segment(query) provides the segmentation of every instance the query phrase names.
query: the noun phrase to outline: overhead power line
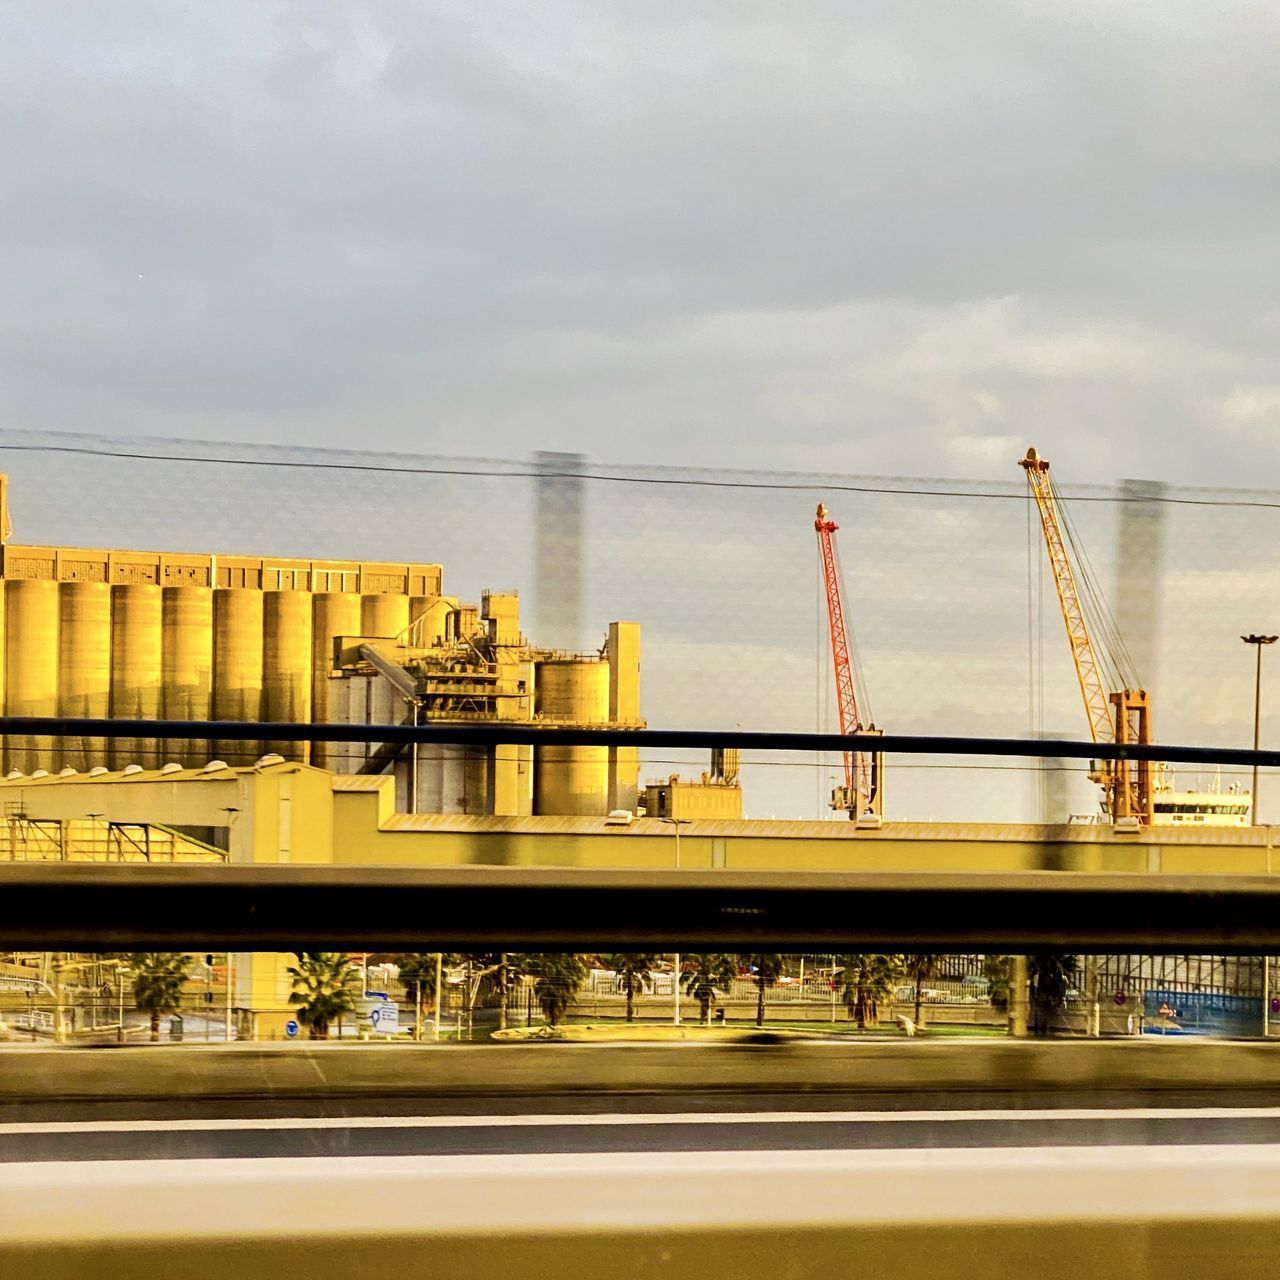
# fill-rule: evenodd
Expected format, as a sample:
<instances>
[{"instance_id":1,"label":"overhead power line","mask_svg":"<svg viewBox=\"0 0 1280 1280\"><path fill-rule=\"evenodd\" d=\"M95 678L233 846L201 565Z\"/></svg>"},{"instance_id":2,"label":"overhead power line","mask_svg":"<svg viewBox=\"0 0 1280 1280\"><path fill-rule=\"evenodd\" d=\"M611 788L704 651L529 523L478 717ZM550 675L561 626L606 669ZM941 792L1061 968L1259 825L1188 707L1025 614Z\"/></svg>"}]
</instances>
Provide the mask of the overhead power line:
<instances>
[{"instance_id":1,"label":"overhead power line","mask_svg":"<svg viewBox=\"0 0 1280 1280\"><path fill-rule=\"evenodd\" d=\"M303 470L419 476L500 479L534 479L561 478L620 485L760 491L824 493L828 492L973 500L1023 501L1024 494L1011 485L1007 491L924 486L941 485L946 481L908 479L901 485L842 482L831 478L768 479L680 474L662 475L621 474L605 471L569 471L539 470L513 460L507 469L499 461L494 467L431 465L407 463L343 461L315 458L259 458L61 444L11 444L0 441L0 450L24 453L46 453L151 462L162 462L290 470ZM1069 493L1072 502L1184 506L1280 510L1280 495L1274 499L1197 497L1168 495Z\"/></svg>"},{"instance_id":2,"label":"overhead power line","mask_svg":"<svg viewBox=\"0 0 1280 1280\"><path fill-rule=\"evenodd\" d=\"M687 730L548 727L527 722L464 725L420 724L330 724L297 722L159 720L0 715L0 733L67 738L165 738L186 740L400 743L443 743L477 746L524 745L703 749L732 746L744 751L817 753L852 750L879 750L887 754L1088 759L1101 758L1226 765L1280 766L1280 750L1268 750L1068 740L910 734L832 734L731 730Z\"/></svg>"}]
</instances>

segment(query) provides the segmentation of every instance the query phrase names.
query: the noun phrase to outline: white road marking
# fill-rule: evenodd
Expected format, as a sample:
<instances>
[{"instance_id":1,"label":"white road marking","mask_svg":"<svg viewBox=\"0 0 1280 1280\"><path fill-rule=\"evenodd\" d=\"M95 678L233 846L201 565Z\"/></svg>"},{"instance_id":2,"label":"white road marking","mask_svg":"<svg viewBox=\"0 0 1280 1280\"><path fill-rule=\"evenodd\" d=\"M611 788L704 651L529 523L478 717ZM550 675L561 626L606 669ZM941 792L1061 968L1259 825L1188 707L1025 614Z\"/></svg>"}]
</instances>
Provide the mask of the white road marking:
<instances>
[{"instance_id":1,"label":"white road marking","mask_svg":"<svg viewBox=\"0 0 1280 1280\"><path fill-rule=\"evenodd\" d=\"M1083 1223L1098 1221L1152 1224L1216 1219L1273 1221L1280 1217L1280 1146L1222 1146L769 1152L625 1153L549 1155L371 1157L354 1163L347 1157L60 1162L0 1165L0 1245L34 1244L45 1250L82 1241L141 1247L146 1240L297 1240L300 1222L311 1239L462 1236L491 1241L493 1232L662 1231L818 1226L879 1228L888 1223Z\"/></svg>"},{"instance_id":2,"label":"white road marking","mask_svg":"<svg viewBox=\"0 0 1280 1280\"><path fill-rule=\"evenodd\" d=\"M847 1123L890 1124L912 1122L947 1123L1007 1120L1063 1122L1074 1121L1209 1119L1251 1120L1280 1119L1280 1107L1250 1108L1239 1107L1154 1108L918 1110L914 1111L836 1111L712 1113L642 1113L586 1114L300 1117L31 1122L0 1124L0 1136L69 1133L184 1132L262 1130L432 1129L687 1125Z\"/></svg>"}]
</instances>

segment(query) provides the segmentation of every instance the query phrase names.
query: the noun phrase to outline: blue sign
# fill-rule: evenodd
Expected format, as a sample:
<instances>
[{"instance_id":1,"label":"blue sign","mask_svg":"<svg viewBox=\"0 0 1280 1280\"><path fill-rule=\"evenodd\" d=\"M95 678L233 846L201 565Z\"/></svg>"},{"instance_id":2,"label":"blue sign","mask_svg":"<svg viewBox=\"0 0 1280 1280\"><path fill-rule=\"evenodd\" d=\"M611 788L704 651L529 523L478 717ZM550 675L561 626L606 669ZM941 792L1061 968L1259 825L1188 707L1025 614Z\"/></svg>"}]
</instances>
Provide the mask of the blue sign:
<instances>
[{"instance_id":1,"label":"blue sign","mask_svg":"<svg viewBox=\"0 0 1280 1280\"><path fill-rule=\"evenodd\" d=\"M1212 993L1165 990L1147 990L1144 998L1145 1030L1147 1034L1166 1035L1204 1035L1246 1037L1259 1034L1262 1020L1261 1002L1259 998Z\"/></svg>"},{"instance_id":2,"label":"blue sign","mask_svg":"<svg viewBox=\"0 0 1280 1280\"><path fill-rule=\"evenodd\" d=\"M375 1005L369 1012L370 1030L383 1033L394 1033L399 1031L399 1008L397 1004L388 1002L380 1007Z\"/></svg>"},{"instance_id":3,"label":"blue sign","mask_svg":"<svg viewBox=\"0 0 1280 1280\"><path fill-rule=\"evenodd\" d=\"M299 1032L299 1025L296 1020L290 1019L285 1024L284 1028L286 1036L290 1038L295 1038Z\"/></svg>"}]
</instances>

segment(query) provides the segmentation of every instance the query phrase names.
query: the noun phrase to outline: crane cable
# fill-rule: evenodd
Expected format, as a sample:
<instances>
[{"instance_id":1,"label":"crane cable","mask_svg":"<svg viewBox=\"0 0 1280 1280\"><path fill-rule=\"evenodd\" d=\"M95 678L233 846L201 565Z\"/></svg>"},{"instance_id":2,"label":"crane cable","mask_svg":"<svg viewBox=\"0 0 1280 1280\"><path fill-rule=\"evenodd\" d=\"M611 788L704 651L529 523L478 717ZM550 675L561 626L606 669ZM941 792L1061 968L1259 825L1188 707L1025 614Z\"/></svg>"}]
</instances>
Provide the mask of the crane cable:
<instances>
[{"instance_id":1,"label":"crane cable","mask_svg":"<svg viewBox=\"0 0 1280 1280\"><path fill-rule=\"evenodd\" d=\"M1050 476L1050 483L1075 565L1082 606L1089 629L1097 641L1097 652L1110 691L1142 688L1135 663L1115 620L1068 505L1064 505Z\"/></svg>"},{"instance_id":2,"label":"crane cable","mask_svg":"<svg viewBox=\"0 0 1280 1280\"><path fill-rule=\"evenodd\" d=\"M832 538L832 545L834 558L842 595L843 612L849 655L854 677L854 688L857 712L857 729L864 729L875 724L861 654L857 643L856 630L851 618L848 606L847 581L841 560L838 540Z\"/></svg>"}]
</instances>

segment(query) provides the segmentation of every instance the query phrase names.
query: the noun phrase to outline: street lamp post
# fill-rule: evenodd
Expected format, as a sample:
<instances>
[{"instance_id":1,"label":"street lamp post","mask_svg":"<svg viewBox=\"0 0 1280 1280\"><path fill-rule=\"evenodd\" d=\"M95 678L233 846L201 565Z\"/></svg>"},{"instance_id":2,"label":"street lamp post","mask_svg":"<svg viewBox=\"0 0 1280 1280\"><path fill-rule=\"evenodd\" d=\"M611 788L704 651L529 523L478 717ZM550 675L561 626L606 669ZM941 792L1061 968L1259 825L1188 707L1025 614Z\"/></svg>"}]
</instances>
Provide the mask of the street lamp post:
<instances>
[{"instance_id":1,"label":"street lamp post","mask_svg":"<svg viewBox=\"0 0 1280 1280\"><path fill-rule=\"evenodd\" d=\"M226 1043L230 1043L233 1037L233 992L234 988L233 975L233 960L232 953L227 952L225 956L225 970L224 974L225 996L225 1012L224 1039Z\"/></svg>"},{"instance_id":2,"label":"street lamp post","mask_svg":"<svg viewBox=\"0 0 1280 1280\"><path fill-rule=\"evenodd\" d=\"M436 1043L440 1040L441 1022L441 1007L443 996L443 954L437 951L436 956L435 981L435 1011L433 1033L433 1039Z\"/></svg>"},{"instance_id":3,"label":"street lamp post","mask_svg":"<svg viewBox=\"0 0 1280 1280\"><path fill-rule=\"evenodd\" d=\"M1261 662L1263 646L1274 644L1279 637L1274 635L1249 634L1241 637L1243 642L1255 646L1256 654L1253 750L1259 750L1260 736ZM1258 766L1255 759L1252 772L1251 813L1252 825L1261 825L1258 818L1259 810L1258 800L1259 776Z\"/></svg>"},{"instance_id":4,"label":"street lamp post","mask_svg":"<svg viewBox=\"0 0 1280 1280\"><path fill-rule=\"evenodd\" d=\"M673 953L673 1025L680 1025L681 1021L680 998L681 994L680 985L680 970L681 964L680 953ZM680 837L680 826L686 824L692 820L673 817L661 817L660 821L673 825L674 829L675 859L675 868L679 871L681 864Z\"/></svg>"},{"instance_id":5,"label":"street lamp post","mask_svg":"<svg viewBox=\"0 0 1280 1280\"><path fill-rule=\"evenodd\" d=\"M1249 634L1241 637L1243 642L1256 648L1253 750L1257 753L1260 743L1261 661L1263 647L1275 643L1279 637L1274 635ZM1262 1025L1264 1038L1269 1034L1270 1012L1270 957L1266 954L1262 958ZM1259 769L1255 758L1252 773L1250 804L1252 825L1259 826Z\"/></svg>"}]
</instances>

